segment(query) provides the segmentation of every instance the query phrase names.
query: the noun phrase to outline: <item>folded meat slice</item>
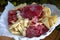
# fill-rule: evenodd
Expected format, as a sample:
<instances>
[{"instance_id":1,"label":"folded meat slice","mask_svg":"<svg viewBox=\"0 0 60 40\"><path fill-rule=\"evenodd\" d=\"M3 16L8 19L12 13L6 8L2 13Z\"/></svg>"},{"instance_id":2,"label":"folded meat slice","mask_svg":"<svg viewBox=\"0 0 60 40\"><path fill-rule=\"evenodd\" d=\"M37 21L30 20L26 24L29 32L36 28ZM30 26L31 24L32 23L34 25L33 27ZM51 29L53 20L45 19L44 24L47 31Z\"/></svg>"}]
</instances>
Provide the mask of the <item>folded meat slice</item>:
<instances>
[{"instance_id":1,"label":"folded meat slice","mask_svg":"<svg viewBox=\"0 0 60 40\"><path fill-rule=\"evenodd\" d=\"M26 33L26 37L31 37L29 38L34 37L38 37L42 34L46 33L48 30L45 26L45 25L37 23L37 24L32 25L27 28Z\"/></svg>"},{"instance_id":2,"label":"folded meat slice","mask_svg":"<svg viewBox=\"0 0 60 40\"><path fill-rule=\"evenodd\" d=\"M28 5L22 8L21 12L21 16L24 18L28 18L31 19L35 16L41 16L42 10L43 12L43 7L41 5L37 4L30 4L32 5Z\"/></svg>"},{"instance_id":3,"label":"folded meat slice","mask_svg":"<svg viewBox=\"0 0 60 40\"><path fill-rule=\"evenodd\" d=\"M10 25L17 21L18 17L17 19L17 15L16 10L10 10L8 13L8 24Z\"/></svg>"}]
</instances>

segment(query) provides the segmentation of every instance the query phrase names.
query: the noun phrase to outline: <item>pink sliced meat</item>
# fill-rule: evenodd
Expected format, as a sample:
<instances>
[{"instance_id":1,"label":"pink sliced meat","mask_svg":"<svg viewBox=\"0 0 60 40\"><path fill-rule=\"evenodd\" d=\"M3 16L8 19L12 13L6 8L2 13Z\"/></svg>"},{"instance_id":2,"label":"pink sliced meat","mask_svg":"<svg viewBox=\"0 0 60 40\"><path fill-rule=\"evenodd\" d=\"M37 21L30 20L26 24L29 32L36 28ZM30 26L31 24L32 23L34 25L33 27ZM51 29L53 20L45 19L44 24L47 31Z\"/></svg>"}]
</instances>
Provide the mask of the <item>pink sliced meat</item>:
<instances>
[{"instance_id":1,"label":"pink sliced meat","mask_svg":"<svg viewBox=\"0 0 60 40\"><path fill-rule=\"evenodd\" d=\"M30 4L32 5L28 5L24 7L21 11L21 15L23 18L27 18L31 19L35 16L41 16L41 15L43 8L41 5L35 4Z\"/></svg>"},{"instance_id":2,"label":"pink sliced meat","mask_svg":"<svg viewBox=\"0 0 60 40\"><path fill-rule=\"evenodd\" d=\"M16 13L17 15L16 10L10 10L8 13L8 24L11 25L13 23L10 21L16 22L17 20L18 19Z\"/></svg>"},{"instance_id":3,"label":"pink sliced meat","mask_svg":"<svg viewBox=\"0 0 60 40\"><path fill-rule=\"evenodd\" d=\"M26 31L26 37L30 37L28 38L34 37L38 37L43 34L47 32L49 30L43 25L36 25L38 26L31 25L33 26L29 26Z\"/></svg>"}]
</instances>

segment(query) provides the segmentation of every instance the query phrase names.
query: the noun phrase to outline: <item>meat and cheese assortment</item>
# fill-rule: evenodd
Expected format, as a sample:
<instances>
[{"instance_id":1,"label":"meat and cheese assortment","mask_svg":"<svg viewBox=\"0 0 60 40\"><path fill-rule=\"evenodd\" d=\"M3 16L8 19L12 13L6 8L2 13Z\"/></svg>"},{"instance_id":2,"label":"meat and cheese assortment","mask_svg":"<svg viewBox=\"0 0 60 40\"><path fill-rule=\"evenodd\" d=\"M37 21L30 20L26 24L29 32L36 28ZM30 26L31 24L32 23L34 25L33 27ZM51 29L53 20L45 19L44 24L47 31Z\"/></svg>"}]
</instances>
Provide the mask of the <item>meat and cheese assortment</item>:
<instances>
[{"instance_id":1,"label":"meat and cheese assortment","mask_svg":"<svg viewBox=\"0 0 60 40\"><path fill-rule=\"evenodd\" d=\"M31 37L38 37L43 34L47 32L56 22L58 17L57 15L53 15L52 17L51 12L51 11L49 7L45 6L40 5L42 4L33 3L28 5L25 3L24 4L20 4L20 5L13 9L8 12L8 19L9 31L13 34L22 36Z\"/></svg>"}]
</instances>

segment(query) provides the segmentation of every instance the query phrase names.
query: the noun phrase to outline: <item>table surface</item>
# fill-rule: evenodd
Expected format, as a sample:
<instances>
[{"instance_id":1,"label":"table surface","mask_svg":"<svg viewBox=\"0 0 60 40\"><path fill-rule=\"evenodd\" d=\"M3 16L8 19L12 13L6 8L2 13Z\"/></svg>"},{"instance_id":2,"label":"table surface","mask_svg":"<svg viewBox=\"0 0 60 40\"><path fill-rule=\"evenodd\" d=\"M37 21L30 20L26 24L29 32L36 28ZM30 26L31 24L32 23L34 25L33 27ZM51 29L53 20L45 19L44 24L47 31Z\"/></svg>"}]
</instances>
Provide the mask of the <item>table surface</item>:
<instances>
[{"instance_id":1,"label":"table surface","mask_svg":"<svg viewBox=\"0 0 60 40\"><path fill-rule=\"evenodd\" d=\"M44 39L45 40L60 40L60 31L58 30L54 30L49 36Z\"/></svg>"}]
</instances>

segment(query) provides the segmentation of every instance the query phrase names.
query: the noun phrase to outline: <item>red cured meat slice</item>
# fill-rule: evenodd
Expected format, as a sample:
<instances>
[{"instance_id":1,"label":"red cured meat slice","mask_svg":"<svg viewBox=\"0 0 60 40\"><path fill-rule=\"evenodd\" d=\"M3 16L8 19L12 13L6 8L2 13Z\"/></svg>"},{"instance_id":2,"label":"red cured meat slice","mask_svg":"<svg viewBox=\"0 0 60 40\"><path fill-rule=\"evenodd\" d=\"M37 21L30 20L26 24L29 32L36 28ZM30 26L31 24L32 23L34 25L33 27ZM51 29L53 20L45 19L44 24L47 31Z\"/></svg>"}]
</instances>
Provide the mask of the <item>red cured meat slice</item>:
<instances>
[{"instance_id":1,"label":"red cured meat slice","mask_svg":"<svg viewBox=\"0 0 60 40\"><path fill-rule=\"evenodd\" d=\"M35 4L31 4L33 5L28 5L24 7L21 11L21 15L23 18L27 18L31 19L35 16L41 16L41 15L43 8L41 5Z\"/></svg>"},{"instance_id":2,"label":"red cured meat slice","mask_svg":"<svg viewBox=\"0 0 60 40\"><path fill-rule=\"evenodd\" d=\"M49 30L43 25L32 26L34 25L30 26L29 26L26 31L26 36L31 38L32 37L38 37L43 34L47 32Z\"/></svg>"},{"instance_id":3,"label":"red cured meat slice","mask_svg":"<svg viewBox=\"0 0 60 40\"><path fill-rule=\"evenodd\" d=\"M13 23L10 21L16 22L18 18L17 19L16 10L10 10L8 13L8 24L11 25Z\"/></svg>"}]
</instances>

